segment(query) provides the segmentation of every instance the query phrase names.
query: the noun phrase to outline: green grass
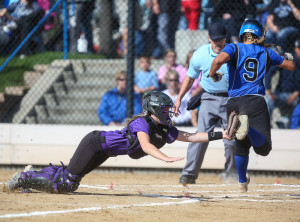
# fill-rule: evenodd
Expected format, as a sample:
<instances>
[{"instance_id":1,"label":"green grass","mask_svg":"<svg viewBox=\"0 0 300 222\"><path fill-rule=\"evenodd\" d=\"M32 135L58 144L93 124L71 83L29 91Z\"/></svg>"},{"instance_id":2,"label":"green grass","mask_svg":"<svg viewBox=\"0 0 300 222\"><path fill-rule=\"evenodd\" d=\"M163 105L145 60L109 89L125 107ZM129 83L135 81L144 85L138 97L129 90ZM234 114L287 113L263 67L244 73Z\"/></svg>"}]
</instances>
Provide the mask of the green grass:
<instances>
[{"instance_id":1,"label":"green grass","mask_svg":"<svg viewBox=\"0 0 300 222\"><path fill-rule=\"evenodd\" d=\"M19 55L16 55L0 73L0 92L4 92L5 87L10 86L19 86L23 85L23 75L25 71L32 71L35 64L49 64L56 59L63 59L64 55L63 52L45 52L26 56L21 60ZM101 59L106 58L102 55L98 54L91 55L87 54L68 54L69 59ZM0 64L2 65L6 60L10 56L0 57Z\"/></svg>"}]
</instances>

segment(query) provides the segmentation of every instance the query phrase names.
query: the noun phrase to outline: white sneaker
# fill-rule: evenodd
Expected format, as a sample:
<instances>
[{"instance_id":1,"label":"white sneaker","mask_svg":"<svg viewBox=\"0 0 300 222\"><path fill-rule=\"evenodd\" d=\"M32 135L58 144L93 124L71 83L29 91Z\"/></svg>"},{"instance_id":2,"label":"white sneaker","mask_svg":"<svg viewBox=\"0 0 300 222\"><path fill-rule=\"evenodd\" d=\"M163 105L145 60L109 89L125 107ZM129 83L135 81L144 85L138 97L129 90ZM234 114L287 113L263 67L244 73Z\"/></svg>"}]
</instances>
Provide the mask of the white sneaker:
<instances>
[{"instance_id":1,"label":"white sneaker","mask_svg":"<svg viewBox=\"0 0 300 222\"><path fill-rule=\"evenodd\" d=\"M236 133L236 139L239 140L243 140L246 136L248 134L249 126L248 116L246 115L239 115L239 119L240 125Z\"/></svg>"},{"instance_id":2,"label":"white sneaker","mask_svg":"<svg viewBox=\"0 0 300 222\"><path fill-rule=\"evenodd\" d=\"M248 185L250 182L250 177L247 173L246 178L247 176L247 181L242 183L239 183L240 187L240 191L243 192L247 192L248 190Z\"/></svg>"}]
</instances>

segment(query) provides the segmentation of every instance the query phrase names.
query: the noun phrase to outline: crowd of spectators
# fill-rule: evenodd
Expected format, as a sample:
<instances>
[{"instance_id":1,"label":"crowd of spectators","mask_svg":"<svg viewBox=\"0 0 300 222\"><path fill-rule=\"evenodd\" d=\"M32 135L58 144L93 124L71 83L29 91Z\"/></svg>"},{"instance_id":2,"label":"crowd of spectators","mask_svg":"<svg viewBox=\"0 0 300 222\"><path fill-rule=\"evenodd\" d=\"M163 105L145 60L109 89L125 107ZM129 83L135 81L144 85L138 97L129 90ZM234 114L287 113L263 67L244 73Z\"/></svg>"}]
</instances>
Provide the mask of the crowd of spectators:
<instances>
[{"instance_id":1,"label":"crowd of spectators","mask_svg":"<svg viewBox=\"0 0 300 222\"><path fill-rule=\"evenodd\" d=\"M173 56L169 59L173 61L169 64L167 59L166 64L164 64L158 69L158 73L150 69L151 59L147 56L141 56L139 59L139 65L140 69L135 73L134 82L134 115L138 114L142 110L141 101L142 96L145 92L155 90L162 91L171 97L174 103L175 102L179 93L182 82L187 72L187 67L175 63L176 55L175 51L170 49L166 53ZM106 125L122 125L126 119L126 71L120 71L115 75L116 87L110 90L102 97L98 110L98 117L101 122ZM191 111L187 111L186 108L188 102L191 97L191 93L199 86L199 82L189 91L182 102L183 104L180 117L171 119L176 126L192 126ZM188 53L187 62L191 56L191 53ZM183 78L180 82L180 74Z\"/></svg>"},{"instance_id":2,"label":"crowd of spectators","mask_svg":"<svg viewBox=\"0 0 300 222\"><path fill-rule=\"evenodd\" d=\"M300 0L233 0L229 1L223 0L135 0L135 56L140 59L140 70L136 73L134 90L138 99L146 90L170 90L170 83L168 73L177 72L179 82L175 84L180 87L188 69L189 62L182 64L176 64L176 56L175 47L175 31L184 29L190 32L201 29L206 29L210 23L219 21L225 25L228 33L227 42L238 42L239 28L241 23L247 18L255 18L261 21L264 26L268 26L266 38L266 43L280 46L278 53L295 51L294 57L298 59L297 47L293 47L294 41L300 37ZM128 49L128 6L129 0L100 1L96 0L69 0L68 5L69 19L68 23L69 39L69 53L96 53L96 48L101 52L101 41L99 48L95 47L95 29L99 23L95 22L99 17L103 2L111 5L112 12L109 20L113 21L112 25L111 40L114 44L117 57L126 57ZM26 37L32 29L49 11L54 4L56 0L3 0L0 12L0 53L11 53ZM298 83L299 69L293 72L277 70L272 66L266 79L267 93L266 98L271 115L273 107L282 104L288 108L288 113L284 114L290 119L294 108L299 102L299 87ZM62 6L53 12L45 23L20 50L20 54L29 54L37 52L62 50ZM271 92L271 74L279 72L281 80L275 90ZM164 59L165 63L159 70L150 70L151 59ZM117 78L115 92L119 98L123 98L123 92L119 91L122 78ZM195 81L190 93L193 97L199 87L199 81ZM105 124L110 124L109 120L100 119ZM99 113L106 111L99 108ZM121 117L118 122L125 121Z\"/></svg>"},{"instance_id":3,"label":"crowd of spectators","mask_svg":"<svg viewBox=\"0 0 300 222\"><path fill-rule=\"evenodd\" d=\"M267 42L273 43L281 46L283 51L291 49L289 43L299 35L300 19L300 2L295 0L234 0L228 1L222 0L135 0L135 54L138 58L143 55L147 55L153 58L163 58L167 50L175 47L175 34L177 30L183 29L191 31L206 29L210 23L220 21L224 23L228 33L227 42L238 42L238 35L240 24L247 18L256 18L269 27L266 38ZM111 41L115 41L117 55L122 57L127 55L128 47L128 0L99 1L95 0L69 0L68 4L69 22L69 52L74 53L96 53L95 48L101 52L101 43L96 47L94 32L100 23L98 22L102 4L111 4L112 13L110 18L105 18L102 22L112 21ZM29 32L50 9L56 0L3 0L0 16L0 45L6 45L10 42L19 42L14 39L23 40ZM59 6L51 15L45 24L28 43L29 48L24 51L28 53L33 50L31 45L35 46L35 51L52 50L63 50L58 42L62 42L62 6ZM85 43L80 45L84 39Z\"/></svg>"},{"instance_id":4,"label":"crowd of spectators","mask_svg":"<svg viewBox=\"0 0 300 222\"><path fill-rule=\"evenodd\" d=\"M293 47L295 40L300 37L300 5L299 1L291 0L235 0L231 1L219 0L180 0L181 4L176 0L156 0L150 1L139 1L141 9L140 24L136 26L136 36L140 36L136 40L135 45L136 49L136 55L147 54L147 58L140 58L150 67L150 58L162 58L166 62L157 71L158 87L152 83L142 86L141 76L146 76L148 72L154 73L153 71L142 68L136 76L135 89L136 93L142 93L148 90L163 90L170 95L175 96L176 88L180 88L188 69L188 59L193 52L187 57L187 61L184 65L176 63L176 53L174 49L175 40L174 39L176 30L181 29L185 29L191 31L202 29L207 29L208 25L213 22L222 22L226 27L228 34L226 39L227 43L234 42L239 42L239 28L241 23L247 18L255 18L261 21L264 26L268 26L266 38L266 43L280 46L278 52L280 54L294 51L295 59L298 60L297 51L297 46ZM275 67L271 67L266 78L266 101L271 115L274 107L285 107L281 111L281 115L288 118L288 122L283 126L278 123L278 127L289 128L292 123L292 114L296 106L299 102L299 91L300 87L298 81L300 74L299 68L293 72L281 70ZM274 91L271 90L271 81L273 74L280 72L280 80ZM196 80L190 92L190 96L196 95L199 88L199 81ZM142 19L146 8L148 10L147 17ZM122 51L121 56L126 56L126 48ZM190 116L189 124L194 121L190 118L195 115ZM178 82L172 80L178 78Z\"/></svg>"},{"instance_id":5,"label":"crowd of spectators","mask_svg":"<svg viewBox=\"0 0 300 222\"><path fill-rule=\"evenodd\" d=\"M297 68L293 71L287 71L277 67L278 66L272 66L266 76L265 82L266 90L266 95L265 99L271 116L275 107L278 107L282 116L282 120L277 121L278 127L281 128L299 128L300 126L299 120L295 121L297 114L299 117L299 108L295 109L295 107L299 104L300 100L299 95L300 97L300 39L296 39L294 46L294 60ZM272 91L271 86L271 80L274 74L278 73L279 77L274 91Z\"/></svg>"}]
</instances>

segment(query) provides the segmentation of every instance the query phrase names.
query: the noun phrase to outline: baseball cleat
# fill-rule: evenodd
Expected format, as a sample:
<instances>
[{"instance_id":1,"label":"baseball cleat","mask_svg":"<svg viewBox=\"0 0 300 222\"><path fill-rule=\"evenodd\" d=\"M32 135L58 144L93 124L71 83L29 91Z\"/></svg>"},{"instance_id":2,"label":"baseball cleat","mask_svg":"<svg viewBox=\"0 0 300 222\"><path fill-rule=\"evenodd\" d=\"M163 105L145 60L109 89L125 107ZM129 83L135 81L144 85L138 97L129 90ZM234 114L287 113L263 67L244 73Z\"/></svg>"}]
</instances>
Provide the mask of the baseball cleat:
<instances>
[{"instance_id":1,"label":"baseball cleat","mask_svg":"<svg viewBox=\"0 0 300 222\"><path fill-rule=\"evenodd\" d=\"M235 135L237 140L243 140L246 136L248 134L249 126L248 116L246 115L240 115L238 116L239 122L239 126Z\"/></svg>"},{"instance_id":2,"label":"baseball cleat","mask_svg":"<svg viewBox=\"0 0 300 222\"><path fill-rule=\"evenodd\" d=\"M247 181L242 183L239 183L241 193L242 192L247 192L248 190L248 185L250 182L250 177L247 173L246 178L247 176Z\"/></svg>"}]
</instances>

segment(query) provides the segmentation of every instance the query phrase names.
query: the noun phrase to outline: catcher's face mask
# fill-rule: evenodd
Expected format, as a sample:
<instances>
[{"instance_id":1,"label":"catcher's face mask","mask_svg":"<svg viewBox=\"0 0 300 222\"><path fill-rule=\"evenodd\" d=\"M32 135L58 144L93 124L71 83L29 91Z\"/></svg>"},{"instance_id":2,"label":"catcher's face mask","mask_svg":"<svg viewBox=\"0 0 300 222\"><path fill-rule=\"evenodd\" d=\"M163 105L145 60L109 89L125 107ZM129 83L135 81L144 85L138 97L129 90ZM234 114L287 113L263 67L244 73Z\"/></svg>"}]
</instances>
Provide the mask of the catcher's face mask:
<instances>
[{"instance_id":1,"label":"catcher's face mask","mask_svg":"<svg viewBox=\"0 0 300 222\"><path fill-rule=\"evenodd\" d=\"M159 119L160 123L167 126L171 126L172 124L171 118L172 118L174 113L173 113L172 109L175 107L173 103L171 98L167 95L161 92L157 91L150 91L152 92L147 92L143 97L143 112L146 114L152 113L154 115Z\"/></svg>"},{"instance_id":2,"label":"catcher's face mask","mask_svg":"<svg viewBox=\"0 0 300 222\"><path fill-rule=\"evenodd\" d=\"M164 121L160 121L162 124L167 125L170 127L172 125L172 121L171 119L174 115L173 109L176 107L172 104L168 105L165 105L161 106L162 117L164 118ZM166 123L168 124L165 124Z\"/></svg>"}]
</instances>

